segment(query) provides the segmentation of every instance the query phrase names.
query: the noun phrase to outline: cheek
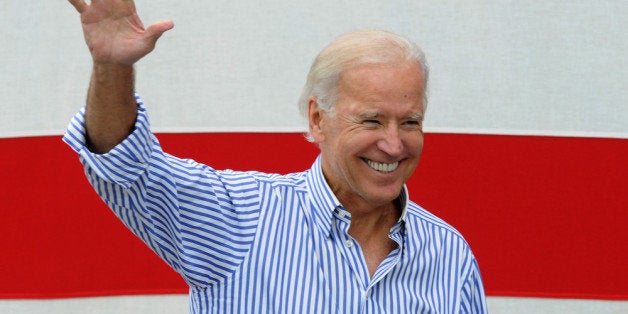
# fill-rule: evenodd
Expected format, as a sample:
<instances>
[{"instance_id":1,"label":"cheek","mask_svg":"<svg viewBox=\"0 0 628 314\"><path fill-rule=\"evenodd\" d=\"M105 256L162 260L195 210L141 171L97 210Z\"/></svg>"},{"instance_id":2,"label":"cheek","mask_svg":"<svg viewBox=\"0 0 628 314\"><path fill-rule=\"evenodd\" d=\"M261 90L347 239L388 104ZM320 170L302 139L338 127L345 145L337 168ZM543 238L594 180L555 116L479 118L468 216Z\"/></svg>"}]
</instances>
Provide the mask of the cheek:
<instances>
[{"instance_id":1,"label":"cheek","mask_svg":"<svg viewBox=\"0 0 628 314\"><path fill-rule=\"evenodd\" d=\"M424 142L423 137L422 135L417 135L415 134L407 139L405 142L405 146L408 151L408 153L414 156L418 157L421 155L423 147Z\"/></svg>"},{"instance_id":2,"label":"cheek","mask_svg":"<svg viewBox=\"0 0 628 314\"><path fill-rule=\"evenodd\" d=\"M356 129L352 129L350 130L346 130L339 136L338 147L339 150L348 151L355 151L362 150L376 143L378 138L374 132Z\"/></svg>"}]
</instances>

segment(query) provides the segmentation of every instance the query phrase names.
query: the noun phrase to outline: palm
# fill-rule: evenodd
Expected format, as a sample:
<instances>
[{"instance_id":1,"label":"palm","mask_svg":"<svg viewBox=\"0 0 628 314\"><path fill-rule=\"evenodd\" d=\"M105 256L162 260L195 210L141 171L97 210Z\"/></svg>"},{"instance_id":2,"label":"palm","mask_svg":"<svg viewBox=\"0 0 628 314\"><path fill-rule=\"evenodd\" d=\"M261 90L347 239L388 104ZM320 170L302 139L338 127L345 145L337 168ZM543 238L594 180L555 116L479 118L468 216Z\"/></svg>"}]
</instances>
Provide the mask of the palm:
<instances>
[{"instance_id":1,"label":"palm","mask_svg":"<svg viewBox=\"0 0 628 314\"><path fill-rule=\"evenodd\" d=\"M133 1L126 0L92 1L90 5L85 5L84 0L74 1L70 0L80 13L85 39L95 63L132 64L153 50L157 39L161 34L172 27L172 22L164 22L153 24L146 30L136 12Z\"/></svg>"}]
</instances>

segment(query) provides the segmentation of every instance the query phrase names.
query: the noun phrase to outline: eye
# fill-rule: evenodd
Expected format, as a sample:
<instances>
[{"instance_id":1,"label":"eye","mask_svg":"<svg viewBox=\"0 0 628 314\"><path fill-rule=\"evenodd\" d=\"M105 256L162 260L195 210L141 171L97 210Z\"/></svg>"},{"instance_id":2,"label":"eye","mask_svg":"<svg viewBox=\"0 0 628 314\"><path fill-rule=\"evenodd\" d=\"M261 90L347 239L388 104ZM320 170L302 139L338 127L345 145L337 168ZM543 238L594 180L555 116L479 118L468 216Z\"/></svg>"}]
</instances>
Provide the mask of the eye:
<instances>
[{"instance_id":1,"label":"eye","mask_svg":"<svg viewBox=\"0 0 628 314\"><path fill-rule=\"evenodd\" d=\"M417 129L421 128L422 124L420 120L408 120L403 123L403 126L405 126L412 129Z\"/></svg>"},{"instance_id":2,"label":"eye","mask_svg":"<svg viewBox=\"0 0 628 314\"><path fill-rule=\"evenodd\" d=\"M375 126L380 125L380 124L379 120L371 119L366 119L368 120L363 120L362 123L368 126Z\"/></svg>"}]
</instances>

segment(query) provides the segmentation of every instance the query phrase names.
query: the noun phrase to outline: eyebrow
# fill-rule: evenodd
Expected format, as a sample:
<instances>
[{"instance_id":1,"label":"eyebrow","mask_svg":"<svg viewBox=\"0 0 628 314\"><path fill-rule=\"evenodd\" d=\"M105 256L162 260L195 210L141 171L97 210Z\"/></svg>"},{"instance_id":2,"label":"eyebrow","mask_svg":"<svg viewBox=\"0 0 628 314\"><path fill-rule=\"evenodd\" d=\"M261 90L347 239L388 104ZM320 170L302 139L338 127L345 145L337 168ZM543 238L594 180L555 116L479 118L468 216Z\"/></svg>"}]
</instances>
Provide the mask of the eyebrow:
<instances>
[{"instance_id":1,"label":"eyebrow","mask_svg":"<svg viewBox=\"0 0 628 314\"><path fill-rule=\"evenodd\" d=\"M365 113L357 115L362 119L372 119L377 118L381 116L382 115L376 112L371 112L369 113ZM419 113L415 113L417 114L412 114L406 117L409 119L417 120L422 121L423 119L423 114Z\"/></svg>"},{"instance_id":2,"label":"eyebrow","mask_svg":"<svg viewBox=\"0 0 628 314\"><path fill-rule=\"evenodd\" d=\"M357 116L363 119L371 119L376 118L380 116L381 115L375 112L369 112L371 113L366 113L360 114Z\"/></svg>"},{"instance_id":3,"label":"eyebrow","mask_svg":"<svg viewBox=\"0 0 628 314\"><path fill-rule=\"evenodd\" d=\"M423 116L421 113L415 113L417 114L413 114L408 117L408 118L422 121L424 117Z\"/></svg>"}]
</instances>

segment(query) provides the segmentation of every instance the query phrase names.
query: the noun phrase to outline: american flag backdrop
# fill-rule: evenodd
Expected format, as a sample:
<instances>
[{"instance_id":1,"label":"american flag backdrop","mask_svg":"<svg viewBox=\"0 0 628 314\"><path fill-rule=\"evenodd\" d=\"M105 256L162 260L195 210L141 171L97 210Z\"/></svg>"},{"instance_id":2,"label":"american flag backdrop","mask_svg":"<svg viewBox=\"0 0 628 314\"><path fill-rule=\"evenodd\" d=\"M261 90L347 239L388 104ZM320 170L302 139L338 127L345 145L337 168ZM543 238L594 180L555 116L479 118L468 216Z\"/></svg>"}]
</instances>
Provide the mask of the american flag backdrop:
<instances>
[{"instance_id":1,"label":"american flag backdrop","mask_svg":"<svg viewBox=\"0 0 628 314\"><path fill-rule=\"evenodd\" d=\"M412 199L458 228L472 246L482 271L491 313L628 313L628 66L628 5L623 1L573 2L553 1L534 2L474 1L443 3L432 1L320 1L305 3L273 1L257 4L241 1L180 4L170 0L135 1L146 24L162 19L173 19L176 27L161 38L155 51L137 64L137 90L147 105L155 132L167 152L222 168L285 173L304 170L312 163L319 150L303 138L304 123L298 115L296 102L310 63L318 51L336 36L357 28L383 28L417 40L426 52L431 71L424 152L418 168L408 185ZM90 56L84 45L78 16L68 2L21 3L13 1L0 3L0 55L3 61L0 83L0 313L166 313L187 311L187 285L124 227L93 192L73 151L60 141L68 120L83 104L90 72Z\"/></svg>"}]
</instances>

